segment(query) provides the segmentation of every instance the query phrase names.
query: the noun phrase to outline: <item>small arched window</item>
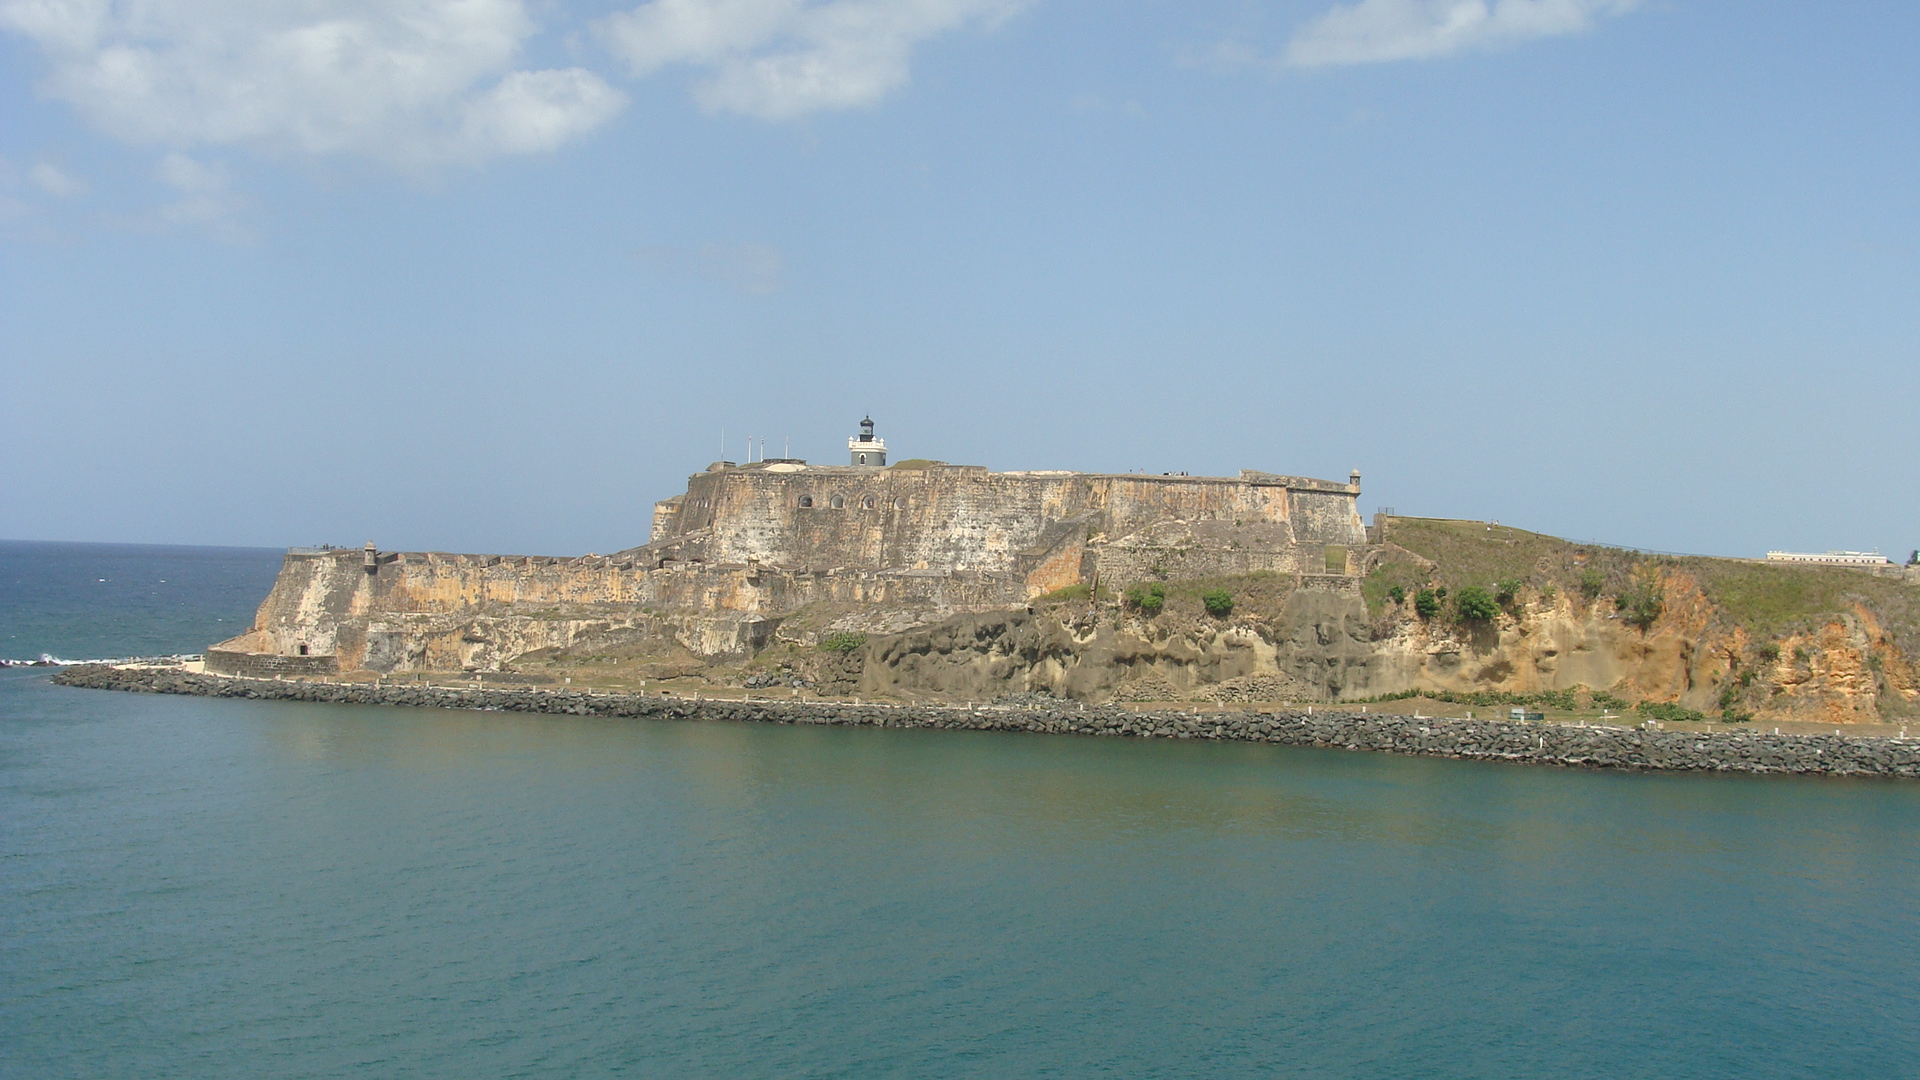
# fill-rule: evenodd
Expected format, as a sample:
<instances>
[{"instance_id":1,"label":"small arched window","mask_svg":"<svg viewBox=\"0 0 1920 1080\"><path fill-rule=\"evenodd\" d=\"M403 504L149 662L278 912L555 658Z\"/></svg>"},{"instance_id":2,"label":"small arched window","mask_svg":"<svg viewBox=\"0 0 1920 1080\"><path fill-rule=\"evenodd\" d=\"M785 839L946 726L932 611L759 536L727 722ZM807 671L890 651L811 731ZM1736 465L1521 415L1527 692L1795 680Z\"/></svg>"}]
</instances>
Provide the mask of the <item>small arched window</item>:
<instances>
[{"instance_id":1,"label":"small arched window","mask_svg":"<svg viewBox=\"0 0 1920 1080\"><path fill-rule=\"evenodd\" d=\"M845 504L844 497L837 495L831 497L829 504L830 508L838 509L843 508Z\"/></svg>"},{"instance_id":2,"label":"small arched window","mask_svg":"<svg viewBox=\"0 0 1920 1080\"><path fill-rule=\"evenodd\" d=\"M811 495L803 495L799 497L798 504L799 508L811 508L814 504L813 499Z\"/></svg>"},{"instance_id":3,"label":"small arched window","mask_svg":"<svg viewBox=\"0 0 1920 1080\"><path fill-rule=\"evenodd\" d=\"M908 500L903 496L893 499L893 508L897 510L903 510L907 508L908 504Z\"/></svg>"},{"instance_id":4,"label":"small arched window","mask_svg":"<svg viewBox=\"0 0 1920 1080\"><path fill-rule=\"evenodd\" d=\"M869 495L862 498L862 509L874 509L876 505L876 501L874 496Z\"/></svg>"}]
</instances>

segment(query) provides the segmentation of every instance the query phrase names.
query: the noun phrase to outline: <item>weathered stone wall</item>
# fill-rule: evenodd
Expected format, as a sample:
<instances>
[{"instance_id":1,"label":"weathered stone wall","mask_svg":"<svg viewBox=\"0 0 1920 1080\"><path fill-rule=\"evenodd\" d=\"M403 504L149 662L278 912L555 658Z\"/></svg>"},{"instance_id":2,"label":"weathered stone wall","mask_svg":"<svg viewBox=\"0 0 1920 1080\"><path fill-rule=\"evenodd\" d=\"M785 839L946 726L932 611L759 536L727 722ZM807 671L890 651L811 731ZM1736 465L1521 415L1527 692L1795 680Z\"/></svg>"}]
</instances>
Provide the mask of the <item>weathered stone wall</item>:
<instances>
[{"instance_id":1,"label":"weathered stone wall","mask_svg":"<svg viewBox=\"0 0 1920 1080\"><path fill-rule=\"evenodd\" d=\"M638 559L681 558L672 542L700 534L709 546L699 557L721 563L756 561L791 568L845 567L1039 573L1033 592L1072 584L1073 560L1061 546L1063 524L1072 523L1083 536L1106 535L1117 563L1107 577L1130 574L1141 558L1128 552L1152 541L1127 542L1138 533L1168 525L1186 529L1245 528L1246 548L1235 554L1223 546L1206 573L1237 573L1251 569L1292 570L1326 543L1364 545L1365 536L1356 507L1358 487L1263 474L1227 478L1049 473L991 473L982 468L945 466L910 470L783 465L726 468L693 476L679 511L657 511L654 550L633 553ZM1187 543L1180 556L1190 563L1208 554Z\"/></svg>"},{"instance_id":2,"label":"weathered stone wall","mask_svg":"<svg viewBox=\"0 0 1920 1080\"><path fill-rule=\"evenodd\" d=\"M316 676L337 673L336 657L329 655L288 655L209 648L203 656L206 670L219 674L258 678L273 678L281 676Z\"/></svg>"},{"instance_id":3,"label":"weathered stone wall","mask_svg":"<svg viewBox=\"0 0 1920 1080\"><path fill-rule=\"evenodd\" d=\"M699 657L738 656L763 646L783 616L810 605L828 604L923 610L931 620L959 611L989 610L1025 596L1025 583L1015 574L840 569L790 570L763 566L678 563L659 568L614 557L553 558L407 553L383 555L369 574L358 551L290 553L248 632L217 646L229 651L296 657L302 648L348 671L495 670L516 656L543 648L572 648L595 637L678 645Z\"/></svg>"},{"instance_id":4,"label":"weathered stone wall","mask_svg":"<svg viewBox=\"0 0 1920 1080\"><path fill-rule=\"evenodd\" d=\"M850 605L909 612L908 624L1024 603L1029 597L1100 576L1113 583L1154 573L1196 576L1294 569L1317 559L1325 536L1362 539L1354 486L1250 472L1237 479L1057 473L992 473L977 467L894 468L818 467L778 462L743 467L719 465L690 479L687 492L656 505L651 543L616 555L573 558L406 553L323 550L291 551L250 632L220 646L229 652L332 657L342 670L495 670L519 654L600 639L669 643L706 657L741 655L763 645L781 619L812 605ZM1303 544L1295 534L1297 517L1313 539Z\"/></svg>"}]
</instances>

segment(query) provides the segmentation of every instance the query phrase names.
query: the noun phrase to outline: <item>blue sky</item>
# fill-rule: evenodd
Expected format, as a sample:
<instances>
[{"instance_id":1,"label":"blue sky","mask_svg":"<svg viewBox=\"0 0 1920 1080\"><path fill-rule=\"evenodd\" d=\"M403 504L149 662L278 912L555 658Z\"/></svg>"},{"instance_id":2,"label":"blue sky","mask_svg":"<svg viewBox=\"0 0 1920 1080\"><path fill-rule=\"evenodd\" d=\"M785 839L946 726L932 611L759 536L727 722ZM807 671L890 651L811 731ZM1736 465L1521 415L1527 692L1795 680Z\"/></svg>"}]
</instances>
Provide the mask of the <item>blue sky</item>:
<instances>
[{"instance_id":1,"label":"blue sky","mask_svg":"<svg viewBox=\"0 0 1920 1080\"><path fill-rule=\"evenodd\" d=\"M1231 474L1241 466L1333 478L1364 470L1362 508L1496 520L1582 539L1702 553L1920 547L1920 88L1920 5L1684 0L1142 0L661 0L565 4L526 0L144 0L0 0L0 537L274 545L376 541L388 548L554 553L615 550L644 540L652 503L749 435L836 464L861 414L872 412L895 453L998 467Z\"/></svg>"}]
</instances>

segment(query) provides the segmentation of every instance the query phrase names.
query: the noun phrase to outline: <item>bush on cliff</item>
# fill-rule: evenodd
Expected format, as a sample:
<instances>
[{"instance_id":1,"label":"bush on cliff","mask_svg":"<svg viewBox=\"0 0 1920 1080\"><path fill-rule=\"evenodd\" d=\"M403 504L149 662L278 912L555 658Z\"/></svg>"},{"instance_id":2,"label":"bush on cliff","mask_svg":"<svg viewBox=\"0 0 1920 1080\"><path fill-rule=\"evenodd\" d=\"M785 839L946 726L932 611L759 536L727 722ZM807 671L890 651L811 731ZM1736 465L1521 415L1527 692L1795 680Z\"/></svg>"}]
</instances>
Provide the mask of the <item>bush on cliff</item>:
<instances>
[{"instance_id":1,"label":"bush on cliff","mask_svg":"<svg viewBox=\"0 0 1920 1080\"><path fill-rule=\"evenodd\" d=\"M1157 614L1164 606L1166 593L1165 586L1157 582L1136 584L1127 589L1125 595L1126 602L1131 607L1149 616Z\"/></svg>"},{"instance_id":2,"label":"bush on cliff","mask_svg":"<svg viewBox=\"0 0 1920 1080\"><path fill-rule=\"evenodd\" d=\"M1456 612L1463 621L1481 623L1490 621L1498 614L1499 608L1494 599L1486 590L1477 586L1468 586L1461 589L1455 599Z\"/></svg>"},{"instance_id":3,"label":"bush on cliff","mask_svg":"<svg viewBox=\"0 0 1920 1080\"><path fill-rule=\"evenodd\" d=\"M1234 601L1230 593L1223 589L1209 589L1202 593L1202 601L1208 614L1220 618L1224 618L1230 615L1234 608Z\"/></svg>"},{"instance_id":4,"label":"bush on cliff","mask_svg":"<svg viewBox=\"0 0 1920 1080\"><path fill-rule=\"evenodd\" d=\"M1416 612L1422 619L1431 619L1439 613L1441 607L1439 597L1434 590L1422 588L1416 595L1414 603Z\"/></svg>"},{"instance_id":5,"label":"bush on cliff","mask_svg":"<svg viewBox=\"0 0 1920 1080\"><path fill-rule=\"evenodd\" d=\"M1685 708L1675 703L1649 702L1641 702L1635 709L1644 715L1667 722L1700 722L1706 719L1705 715L1698 711Z\"/></svg>"},{"instance_id":6,"label":"bush on cliff","mask_svg":"<svg viewBox=\"0 0 1920 1080\"><path fill-rule=\"evenodd\" d=\"M827 637L819 643L819 648L827 652L845 654L858 650L866 644L867 634L855 632L838 632Z\"/></svg>"},{"instance_id":7,"label":"bush on cliff","mask_svg":"<svg viewBox=\"0 0 1920 1080\"><path fill-rule=\"evenodd\" d=\"M1616 605L1623 621L1643 631L1649 629L1660 616L1664 607L1663 599L1658 589L1651 584L1643 583L1624 590L1615 598Z\"/></svg>"}]
</instances>

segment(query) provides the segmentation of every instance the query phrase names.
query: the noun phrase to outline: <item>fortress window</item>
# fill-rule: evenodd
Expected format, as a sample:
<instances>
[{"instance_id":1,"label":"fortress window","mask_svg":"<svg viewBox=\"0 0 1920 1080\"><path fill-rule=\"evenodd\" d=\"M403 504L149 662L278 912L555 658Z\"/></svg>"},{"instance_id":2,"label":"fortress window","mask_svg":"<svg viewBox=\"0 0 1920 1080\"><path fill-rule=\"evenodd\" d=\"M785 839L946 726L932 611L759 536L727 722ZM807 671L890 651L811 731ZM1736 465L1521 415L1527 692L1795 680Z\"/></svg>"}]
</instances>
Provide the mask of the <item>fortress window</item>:
<instances>
[{"instance_id":1,"label":"fortress window","mask_svg":"<svg viewBox=\"0 0 1920 1080\"><path fill-rule=\"evenodd\" d=\"M298 655L303 656L310 655L308 644L300 644L298 647Z\"/></svg>"},{"instance_id":2,"label":"fortress window","mask_svg":"<svg viewBox=\"0 0 1920 1080\"><path fill-rule=\"evenodd\" d=\"M874 509L876 505L875 497L868 495L862 499L862 509Z\"/></svg>"},{"instance_id":3,"label":"fortress window","mask_svg":"<svg viewBox=\"0 0 1920 1080\"><path fill-rule=\"evenodd\" d=\"M893 501L893 508L897 510L903 510L907 508L908 502L904 496L896 497Z\"/></svg>"},{"instance_id":4,"label":"fortress window","mask_svg":"<svg viewBox=\"0 0 1920 1080\"><path fill-rule=\"evenodd\" d=\"M812 496L808 495L803 495L799 497L798 504L799 508L811 508L814 504Z\"/></svg>"},{"instance_id":5,"label":"fortress window","mask_svg":"<svg viewBox=\"0 0 1920 1080\"><path fill-rule=\"evenodd\" d=\"M829 507L836 509L844 508L845 502L843 496L835 495L830 498Z\"/></svg>"}]
</instances>

